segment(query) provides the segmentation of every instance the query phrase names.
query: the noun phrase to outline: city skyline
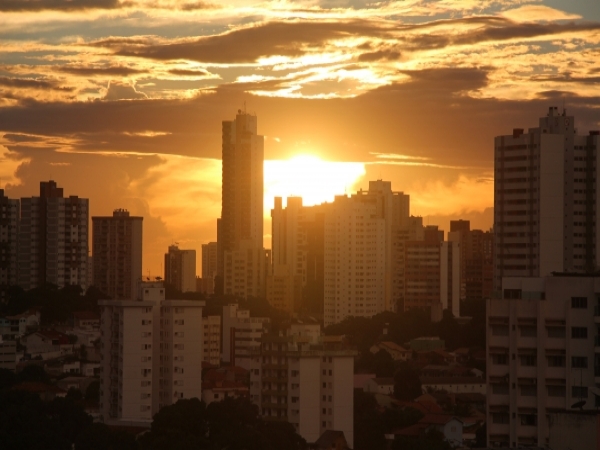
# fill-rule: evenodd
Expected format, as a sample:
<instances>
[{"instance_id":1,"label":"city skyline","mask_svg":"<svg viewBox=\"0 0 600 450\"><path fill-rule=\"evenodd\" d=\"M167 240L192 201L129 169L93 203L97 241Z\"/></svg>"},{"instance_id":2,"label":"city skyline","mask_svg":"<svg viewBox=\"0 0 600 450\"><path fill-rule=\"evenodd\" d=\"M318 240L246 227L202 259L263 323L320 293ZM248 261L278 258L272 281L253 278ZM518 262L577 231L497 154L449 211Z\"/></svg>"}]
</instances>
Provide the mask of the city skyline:
<instances>
[{"instance_id":1,"label":"city skyline","mask_svg":"<svg viewBox=\"0 0 600 450\"><path fill-rule=\"evenodd\" d=\"M191 4L170 10L169 2L100 2L94 8L75 2L67 8L55 2L9 3L0 6L2 49L0 73L0 151L3 161L0 176L8 198L34 196L39 181L55 179L65 190L90 199L90 216L109 215L119 207L144 218L144 274L162 275L162 254L175 242L198 251L203 243L216 240L215 220L220 208L220 123L246 104L247 110L260 116L260 133L265 136L265 216L272 207L273 196L301 195L310 205L367 187L368 180L391 180L393 188L412 195L412 213L447 231L450 219L469 219L475 228L487 229L492 225L493 185L492 137L536 125L533 119L550 106L566 107L583 131L600 128L593 106L598 100L593 88L599 68L594 55L600 16L592 2L581 1L567 6L556 1L532 2L396 2L373 5L361 3L237 3L230 6ZM291 186L292 176L298 174L315 181L314 172L337 175L317 189L328 197L310 196L302 177ZM265 243L269 242L270 223L264 223Z\"/></svg>"}]
</instances>

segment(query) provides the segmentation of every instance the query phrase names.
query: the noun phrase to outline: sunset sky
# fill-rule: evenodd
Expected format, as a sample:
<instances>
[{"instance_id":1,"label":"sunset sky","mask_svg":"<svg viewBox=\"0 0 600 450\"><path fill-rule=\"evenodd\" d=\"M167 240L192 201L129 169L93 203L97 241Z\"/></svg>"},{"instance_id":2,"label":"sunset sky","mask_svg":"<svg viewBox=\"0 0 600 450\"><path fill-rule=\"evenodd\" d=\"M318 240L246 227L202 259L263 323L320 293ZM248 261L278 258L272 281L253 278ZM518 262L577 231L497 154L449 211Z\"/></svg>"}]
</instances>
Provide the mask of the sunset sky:
<instances>
[{"instance_id":1,"label":"sunset sky","mask_svg":"<svg viewBox=\"0 0 600 450\"><path fill-rule=\"evenodd\" d=\"M117 0L0 0L0 178L9 198L38 195L39 181L53 179L69 194L90 198L91 215L110 215L116 207L144 217L144 274L161 275L162 256L172 242L199 251L201 244L216 239L216 218L220 215L221 179L221 120L233 120L239 108L257 114L259 133L265 136L265 214L268 218L273 196L304 195L308 204L334 199L333 195L368 187L368 179L392 180L393 189L411 194L411 213L447 230L450 218L470 218L475 227L487 229L492 225L493 183L493 136L511 133L513 127L533 127L550 106L566 106L581 133L600 128L600 11L598 0L463 0L366 2L361 0L254 1ZM267 220L265 242L270 247L270 224Z\"/></svg>"}]
</instances>

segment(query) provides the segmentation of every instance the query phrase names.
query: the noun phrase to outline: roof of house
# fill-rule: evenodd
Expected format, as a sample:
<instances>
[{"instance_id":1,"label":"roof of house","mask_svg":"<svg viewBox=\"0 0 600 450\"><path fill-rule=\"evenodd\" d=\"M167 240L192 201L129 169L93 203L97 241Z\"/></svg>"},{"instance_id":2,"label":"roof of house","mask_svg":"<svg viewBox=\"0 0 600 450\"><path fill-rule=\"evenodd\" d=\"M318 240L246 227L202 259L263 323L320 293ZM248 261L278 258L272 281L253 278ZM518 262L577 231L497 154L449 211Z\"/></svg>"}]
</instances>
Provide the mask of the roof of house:
<instances>
[{"instance_id":1,"label":"roof of house","mask_svg":"<svg viewBox=\"0 0 600 450\"><path fill-rule=\"evenodd\" d=\"M315 447L319 449L326 449L328 450L334 447L336 442L341 436L345 441L345 437L343 431L331 430L327 430L322 433L315 443Z\"/></svg>"},{"instance_id":2,"label":"roof of house","mask_svg":"<svg viewBox=\"0 0 600 450\"><path fill-rule=\"evenodd\" d=\"M392 350L400 352L411 352L411 350L408 350L392 341L383 341L378 344L380 347L384 347L389 349Z\"/></svg>"},{"instance_id":3,"label":"roof of house","mask_svg":"<svg viewBox=\"0 0 600 450\"><path fill-rule=\"evenodd\" d=\"M354 374L354 388L357 389L363 389L365 385L365 384L368 380L376 378L376 374Z\"/></svg>"},{"instance_id":4,"label":"roof of house","mask_svg":"<svg viewBox=\"0 0 600 450\"><path fill-rule=\"evenodd\" d=\"M435 413L441 413L443 410L438 404L433 401L427 401L424 400L420 401L397 401L396 404L403 407L408 408L412 408L417 410L424 414Z\"/></svg>"},{"instance_id":5,"label":"roof of house","mask_svg":"<svg viewBox=\"0 0 600 450\"><path fill-rule=\"evenodd\" d=\"M469 384L485 385L487 381L483 378L473 376L469 377L452 376L450 377L420 377L421 385L438 385L443 384L447 385L464 384L462 385Z\"/></svg>"},{"instance_id":6,"label":"roof of house","mask_svg":"<svg viewBox=\"0 0 600 450\"><path fill-rule=\"evenodd\" d=\"M422 423L418 423L413 425L400 429L393 431L392 435L393 434L397 436L414 437L416 438L421 436L425 430L429 425Z\"/></svg>"},{"instance_id":7,"label":"roof of house","mask_svg":"<svg viewBox=\"0 0 600 450\"><path fill-rule=\"evenodd\" d=\"M70 344L70 342L69 338L66 334L59 332L55 330L41 330L34 333L40 335L48 339L54 340L58 340L58 344L61 345L66 345Z\"/></svg>"}]
</instances>

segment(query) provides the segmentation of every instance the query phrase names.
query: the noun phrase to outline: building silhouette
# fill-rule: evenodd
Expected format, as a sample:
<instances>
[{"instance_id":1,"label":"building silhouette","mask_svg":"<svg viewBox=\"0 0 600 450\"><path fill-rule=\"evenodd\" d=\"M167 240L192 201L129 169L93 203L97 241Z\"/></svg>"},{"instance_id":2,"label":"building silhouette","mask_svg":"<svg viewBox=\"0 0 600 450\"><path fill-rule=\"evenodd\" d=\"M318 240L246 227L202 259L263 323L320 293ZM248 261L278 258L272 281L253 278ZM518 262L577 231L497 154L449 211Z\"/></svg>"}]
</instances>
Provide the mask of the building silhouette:
<instances>
[{"instance_id":1,"label":"building silhouette","mask_svg":"<svg viewBox=\"0 0 600 450\"><path fill-rule=\"evenodd\" d=\"M164 257L164 278L165 282L170 284L176 289L181 292L196 292L196 251L179 249L178 245L171 245Z\"/></svg>"},{"instance_id":2,"label":"building silhouette","mask_svg":"<svg viewBox=\"0 0 600 450\"><path fill-rule=\"evenodd\" d=\"M257 117L239 109L234 121L223 121L222 128L222 208L221 217L217 222L217 271L223 282L223 294L244 297L265 295L265 277L270 253L263 249L263 187L264 137L257 134Z\"/></svg>"},{"instance_id":3,"label":"building silhouette","mask_svg":"<svg viewBox=\"0 0 600 450\"><path fill-rule=\"evenodd\" d=\"M13 286L17 284L18 258L17 250L18 246L19 212L20 203L18 199L10 199L4 195L4 189L0 189L0 256L0 302L5 301L8 287Z\"/></svg>"},{"instance_id":4,"label":"building silhouette","mask_svg":"<svg viewBox=\"0 0 600 450\"><path fill-rule=\"evenodd\" d=\"M47 182L40 182L40 192L39 197L22 198L19 231L18 256L18 284L26 290L42 286L47 282L61 287L68 285L79 285L84 291L88 285L88 244L89 200L75 196L63 197L63 189L58 187L55 181L51 180Z\"/></svg>"},{"instance_id":5,"label":"building silhouette","mask_svg":"<svg viewBox=\"0 0 600 450\"><path fill-rule=\"evenodd\" d=\"M137 298L138 292L138 285L142 276L142 217L131 216L127 210L117 208L111 216L103 216L92 217L93 229L92 249L93 253L93 283L96 288L114 300L131 299Z\"/></svg>"}]
</instances>

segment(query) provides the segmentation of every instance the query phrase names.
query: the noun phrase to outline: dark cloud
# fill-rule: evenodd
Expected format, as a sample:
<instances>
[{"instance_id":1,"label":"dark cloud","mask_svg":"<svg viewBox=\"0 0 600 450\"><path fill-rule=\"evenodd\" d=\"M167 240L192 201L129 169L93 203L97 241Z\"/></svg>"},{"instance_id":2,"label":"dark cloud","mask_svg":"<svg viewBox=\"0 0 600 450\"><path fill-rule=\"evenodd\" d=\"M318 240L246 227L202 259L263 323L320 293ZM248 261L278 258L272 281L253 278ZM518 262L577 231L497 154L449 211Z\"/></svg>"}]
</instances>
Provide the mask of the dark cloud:
<instances>
[{"instance_id":1,"label":"dark cloud","mask_svg":"<svg viewBox=\"0 0 600 450\"><path fill-rule=\"evenodd\" d=\"M7 133L2 136L6 140L13 143L34 142L42 142L46 139L44 137L21 134Z\"/></svg>"},{"instance_id":2,"label":"dark cloud","mask_svg":"<svg viewBox=\"0 0 600 450\"><path fill-rule=\"evenodd\" d=\"M120 0L0 0L0 11L9 12L17 12L38 11L47 10L70 11L94 9L114 9L120 7Z\"/></svg>"},{"instance_id":3,"label":"dark cloud","mask_svg":"<svg viewBox=\"0 0 600 450\"><path fill-rule=\"evenodd\" d=\"M127 100L146 99L148 98L146 94L142 92L136 90L135 86L126 83L116 82L110 82L105 97L104 95L104 100L108 100L112 101L119 100Z\"/></svg>"},{"instance_id":4,"label":"dark cloud","mask_svg":"<svg viewBox=\"0 0 600 450\"><path fill-rule=\"evenodd\" d=\"M74 88L68 87L60 86L56 80L26 78L6 77L0 77L0 86L21 89L31 89L54 90L67 91L69 92L74 90Z\"/></svg>"},{"instance_id":5,"label":"dark cloud","mask_svg":"<svg viewBox=\"0 0 600 450\"><path fill-rule=\"evenodd\" d=\"M126 76L138 74L148 73L148 71L144 70L135 69L123 66L94 67L84 66L74 66L67 65L63 66L58 66L53 69L59 72L88 77L99 75L110 76Z\"/></svg>"},{"instance_id":6,"label":"dark cloud","mask_svg":"<svg viewBox=\"0 0 600 450\"><path fill-rule=\"evenodd\" d=\"M181 76L194 76L198 77L198 76L202 77L205 76L210 75L208 71L199 69L198 70L176 69L171 69L173 70L169 70L169 73L174 75Z\"/></svg>"},{"instance_id":7,"label":"dark cloud","mask_svg":"<svg viewBox=\"0 0 600 450\"><path fill-rule=\"evenodd\" d=\"M561 102L565 99L569 99L580 96L575 92L556 90L548 90L546 91L542 91L537 93L536 95L538 98L552 100L560 100Z\"/></svg>"},{"instance_id":8,"label":"dark cloud","mask_svg":"<svg viewBox=\"0 0 600 450\"><path fill-rule=\"evenodd\" d=\"M384 60L397 60L401 58L401 53L397 51L389 50L380 50L382 51L370 52L361 54L358 58L359 61L364 62L370 62Z\"/></svg>"},{"instance_id":9,"label":"dark cloud","mask_svg":"<svg viewBox=\"0 0 600 450\"><path fill-rule=\"evenodd\" d=\"M189 2L178 5L178 9L185 11L191 11L209 9L217 9L221 7L217 5L209 2L195 1L197 2Z\"/></svg>"},{"instance_id":10,"label":"dark cloud","mask_svg":"<svg viewBox=\"0 0 600 450\"><path fill-rule=\"evenodd\" d=\"M154 43L152 38L111 38L95 41L91 45L111 48L119 55L136 56L160 60L183 59L204 62L227 63L246 63L255 62L258 58L271 55L298 56L304 53L306 46L317 46L329 40L353 35L368 36L381 36L386 33L385 28L365 21L337 22L312 22L308 23L292 22L271 22L261 25L238 29L227 33L167 44Z\"/></svg>"}]
</instances>

